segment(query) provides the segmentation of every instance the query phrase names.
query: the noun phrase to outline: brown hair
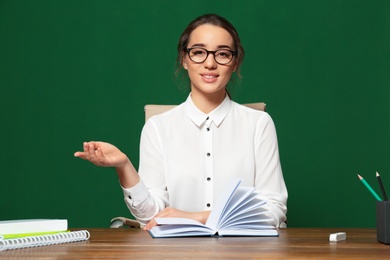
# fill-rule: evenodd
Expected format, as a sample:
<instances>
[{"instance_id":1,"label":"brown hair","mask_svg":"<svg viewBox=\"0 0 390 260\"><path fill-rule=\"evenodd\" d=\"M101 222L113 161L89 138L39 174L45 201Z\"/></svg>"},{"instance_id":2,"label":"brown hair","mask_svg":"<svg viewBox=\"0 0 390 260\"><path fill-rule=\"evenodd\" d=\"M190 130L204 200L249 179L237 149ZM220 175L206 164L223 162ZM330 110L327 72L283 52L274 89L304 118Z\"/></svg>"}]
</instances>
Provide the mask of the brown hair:
<instances>
[{"instance_id":1,"label":"brown hair","mask_svg":"<svg viewBox=\"0 0 390 260\"><path fill-rule=\"evenodd\" d=\"M242 44L241 46L241 41L237 32L233 25L226 19L218 15L214 14L207 14L201 16L197 18L191 22L189 24L183 32L179 40L177 49L178 51L178 55L176 61L176 75L178 75L182 67L182 64L185 53L188 44L189 38L193 30L195 30L199 25L209 24L217 26L222 28L226 30L230 34L233 39L234 44L235 52L237 52L236 59L237 57L237 65L236 72L238 77L241 78L240 71L240 66L244 58L245 53Z\"/></svg>"}]
</instances>

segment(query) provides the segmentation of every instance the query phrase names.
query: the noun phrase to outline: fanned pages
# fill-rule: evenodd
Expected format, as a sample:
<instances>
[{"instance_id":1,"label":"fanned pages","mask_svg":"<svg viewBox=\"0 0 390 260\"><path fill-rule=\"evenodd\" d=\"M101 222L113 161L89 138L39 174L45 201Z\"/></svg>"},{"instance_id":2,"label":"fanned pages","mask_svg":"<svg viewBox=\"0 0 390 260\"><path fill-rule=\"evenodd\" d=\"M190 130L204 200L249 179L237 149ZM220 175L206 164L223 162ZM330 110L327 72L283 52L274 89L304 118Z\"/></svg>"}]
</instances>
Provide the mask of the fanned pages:
<instances>
[{"instance_id":1,"label":"fanned pages","mask_svg":"<svg viewBox=\"0 0 390 260\"><path fill-rule=\"evenodd\" d=\"M89 232L86 230L79 230L81 231L63 232L56 234L37 236L29 236L20 238L10 239L0 239L0 251L16 249L25 248L44 246L51 245L67 243L76 242L81 241L88 240L90 236Z\"/></svg>"},{"instance_id":2,"label":"fanned pages","mask_svg":"<svg viewBox=\"0 0 390 260\"><path fill-rule=\"evenodd\" d=\"M208 219L205 225L194 220L182 218L156 218L157 226L153 227L149 232L153 238L172 237L203 236L278 236L277 230L270 224L272 220L267 215L264 206L267 203L261 199L253 187L240 187L241 181L236 179L229 183L217 202Z\"/></svg>"}]
</instances>

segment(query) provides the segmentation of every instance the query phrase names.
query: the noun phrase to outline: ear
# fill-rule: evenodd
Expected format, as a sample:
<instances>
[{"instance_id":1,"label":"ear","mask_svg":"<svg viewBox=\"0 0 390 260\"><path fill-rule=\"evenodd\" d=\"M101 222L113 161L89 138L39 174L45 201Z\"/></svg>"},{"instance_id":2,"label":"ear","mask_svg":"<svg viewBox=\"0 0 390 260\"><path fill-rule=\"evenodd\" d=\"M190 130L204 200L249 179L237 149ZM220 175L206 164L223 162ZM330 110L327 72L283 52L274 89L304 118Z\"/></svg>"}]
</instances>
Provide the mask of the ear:
<instances>
[{"instance_id":1,"label":"ear","mask_svg":"<svg viewBox=\"0 0 390 260\"><path fill-rule=\"evenodd\" d=\"M231 71L235 72L237 70L237 66L238 68L237 61L233 67L233 70Z\"/></svg>"},{"instance_id":2,"label":"ear","mask_svg":"<svg viewBox=\"0 0 390 260\"><path fill-rule=\"evenodd\" d=\"M184 69L187 70L188 70L188 67L186 61L186 57L184 52L182 52L182 60L181 61L183 62L181 62Z\"/></svg>"}]
</instances>

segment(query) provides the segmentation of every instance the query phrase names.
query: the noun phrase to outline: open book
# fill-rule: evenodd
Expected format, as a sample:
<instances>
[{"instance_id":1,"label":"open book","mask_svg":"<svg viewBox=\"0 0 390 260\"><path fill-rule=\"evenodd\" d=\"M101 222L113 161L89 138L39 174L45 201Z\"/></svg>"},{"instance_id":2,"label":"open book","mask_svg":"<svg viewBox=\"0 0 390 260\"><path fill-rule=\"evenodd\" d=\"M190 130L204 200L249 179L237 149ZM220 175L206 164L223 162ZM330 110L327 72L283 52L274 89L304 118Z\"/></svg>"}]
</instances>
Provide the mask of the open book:
<instances>
[{"instance_id":1,"label":"open book","mask_svg":"<svg viewBox=\"0 0 390 260\"><path fill-rule=\"evenodd\" d=\"M267 210L263 207L266 203L258 195L254 187L244 187L240 186L241 180L236 179L229 183L224 192L220 196L205 225L194 220L182 218L156 218L157 225L148 231L153 238L172 237L205 236L278 236L278 232L271 223L272 219L265 214Z\"/></svg>"}]
</instances>

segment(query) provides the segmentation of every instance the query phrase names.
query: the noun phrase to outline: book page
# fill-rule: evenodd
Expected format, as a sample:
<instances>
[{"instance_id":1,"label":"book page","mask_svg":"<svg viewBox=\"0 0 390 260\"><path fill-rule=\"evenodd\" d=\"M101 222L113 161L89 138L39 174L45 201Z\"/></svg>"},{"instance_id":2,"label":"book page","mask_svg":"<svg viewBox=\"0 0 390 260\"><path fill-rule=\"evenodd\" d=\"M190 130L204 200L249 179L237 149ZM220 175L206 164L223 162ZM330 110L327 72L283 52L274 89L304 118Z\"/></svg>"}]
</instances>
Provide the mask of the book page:
<instances>
[{"instance_id":1,"label":"book page","mask_svg":"<svg viewBox=\"0 0 390 260\"><path fill-rule=\"evenodd\" d=\"M267 229L271 229L275 228L270 224L271 219L266 215L261 216L261 214L256 214L248 216L247 216L236 219L230 223L226 223L222 229L248 229L257 230Z\"/></svg>"},{"instance_id":2,"label":"book page","mask_svg":"<svg viewBox=\"0 0 390 260\"><path fill-rule=\"evenodd\" d=\"M216 232L208 227L197 221L191 219L181 218L155 218L157 224L162 226L156 226L152 228L149 232L152 237L176 237L197 236L213 236Z\"/></svg>"},{"instance_id":3,"label":"book page","mask_svg":"<svg viewBox=\"0 0 390 260\"><path fill-rule=\"evenodd\" d=\"M243 207L249 202L254 199L257 195L254 191L255 191L255 188L251 187L242 187L238 186L236 190L231 199L228 203L225 208L225 211L221 217L220 215L220 219L218 223L218 230L228 218L229 219L231 218L230 217L233 213L237 211L242 207Z\"/></svg>"},{"instance_id":4,"label":"book page","mask_svg":"<svg viewBox=\"0 0 390 260\"><path fill-rule=\"evenodd\" d=\"M249 229L242 229L238 230L230 229L225 230L223 229L218 232L218 234L221 236L275 236L275 237L279 236L277 230L273 229L253 230Z\"/></svg>"},{"instance_id":5,"label":"book page","mask_svg":"<svg viewBox=\"0 0 390 260\"><path fill-rule=\"evenodd\" d=\"M201 226L205 227L205 225L195 220L186 218L155 218L156 221L158 225L165 225L169 224L182 225L188 225Z\"/></svg>"},{"instance_id":6,"label":"book page","mask_svg":"<svg viewBox=\"0 0 390 260\"><path fill-rule=\"evenodd\" d=\"M229 202L233 196L241 182L241 180L239 179L233 179L227 186L225 190L221 193L219 198L216 203L215 206L211 212L206 223L206 227L207 226L213 230L217 230L218 224L223 216L224 213Z\"/></svg>"},{"instance_id":7,"label":"book page","mask_svg":"<svg viewBox=\"0 0 390 260\"><path fill-rule=\"evenodd\" d=\"M259 218L269 218L265 216L266 215L262 216L266 211L267 210L262 207L265 203L265 201L263 201L256 196L254 197L250 197L249 196L247 201L245 201L232 211L228 216L224 218L223 222L219 224L221 227L225 227L225 225L230 225L236 221L238 219L254 215L258 215Z\"/></svg>"}]
</instances>

